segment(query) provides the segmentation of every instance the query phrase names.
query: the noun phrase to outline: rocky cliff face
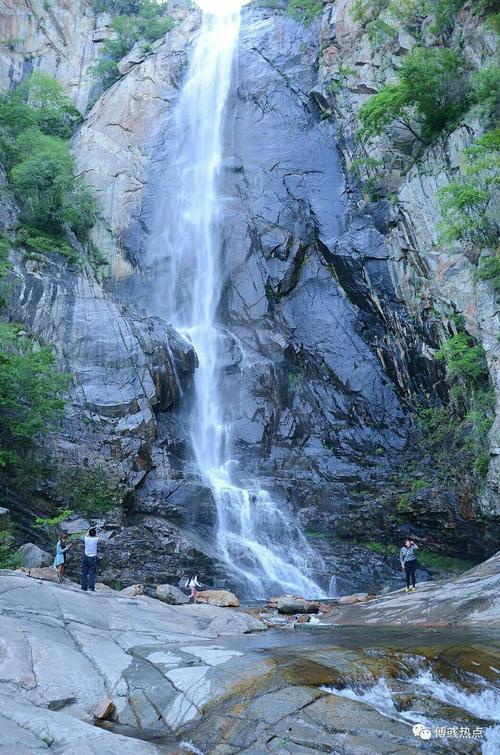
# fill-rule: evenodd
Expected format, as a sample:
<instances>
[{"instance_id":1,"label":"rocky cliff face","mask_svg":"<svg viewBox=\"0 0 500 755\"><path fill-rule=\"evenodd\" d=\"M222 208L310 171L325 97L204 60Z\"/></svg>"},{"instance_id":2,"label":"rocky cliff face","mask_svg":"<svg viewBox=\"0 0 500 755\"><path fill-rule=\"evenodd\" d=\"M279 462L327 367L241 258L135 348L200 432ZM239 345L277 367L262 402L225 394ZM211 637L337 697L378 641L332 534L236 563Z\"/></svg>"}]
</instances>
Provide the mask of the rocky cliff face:
<instances>
[{"instance_id":1,"label":"rocky cliff face","mask_svg":"<svg viewBox=\"0 0 500 755\"><path fill-rule=\"evenodd\" d=\"M49 438L44 463L54 467L50 478L40 491L54 503L64 503L56 493L59 481L77 470L103 469L122 497L130 496L151 467L152 442L157 437L157 417L174 405L183 391L189 391L196 360L192 347L167 324L155 318L144 317L122 303L118 303L103 289L87 249L78 248L82 263L75 267L60 257L34 260L17 253L13 256L8 319L26 325L34 335L54 346L60 368L72 374L72 381L65 419L59 432ZM60 3L51 10L36 4L8 6L2 19L9 34L18 34L16 45L10 42L3 58L6 86L11 86L35 69L51 73L66 85L78 105L84 108L95 81L89 69L96 56L102 36L96 30L106 19L91 12L89 3ZM6 180L3 174L0 218L3 231L10 233L18 224L19 208L10 196ZM7 501L25 530L30 530L25 508L39 515L47 511L47 504L39 499L31 503L8 492ZM61 47L56 53L52 37L59 34Z\"/></svg>"},{"instance_id":2,"label":"rocky cliff face","mask_svg":"<svg viewBox=\"0 0 500 755\"><path fill-rule=\"evenodd\" d=\"M98 56L102 41L109 36L109 17L105 14L95 15L88 0L59 0L53 3L40 0L3 0L0 4L0 86L3 91L20 82L33 71L40 70L57 78L65 87L79 109L85 112L95 83L89 69Z\"/></svg>"},{"instance_id":3,"label":"rocky cliff face","mask_svg":"<svg viewBox=\"0 0 500 755\"><path fill-rule=\"evenodd\" d=\"M394 564L362 546L368 541L395 540L410 529L445 552L476 557L493 547L484 543L484 531L498 495L494 455L482 512L464 508L453 494L439 489L425 491L415 502L416 517L408 519L395 508L406 467L420 460L411 405L433 392L446 397L443 370L433 357L454 310L464 313L468 328L484 343L494 377L497 313L488 282L474 284L469 261L462 255L448 256L436 244L434 195L437 186L456 169L457 150L471 140L476 124L462 126L442 145L431 148L403 179L389 174L398 193L397 211L386 203L365 203L345 170L355 156L352 114L392 69L380 66L362 31L351 22L349 2L327 3L321 21L308 29L277 10L250 6L244 9L234 90L227 109L223 173L226 284L219 312L229 331L224 358L224 389L233 423L233 443L241 471L258 477L273 494L287 500L325 559L325 580L336 569L340 587L370 587L395 577ZM213 549L215 515L212 497L199 478L184 429L195 356L190 346L163 322L147 316L147 291L140 270L156 193L173 189L162 184L162 165L176 148L166 138L165 120L177 94L200 17L183 2L171 2L175 27L146 54L136 48L121 64L122 77L95 102L73 143L79 170L96 190L103 213L92 238L108 259L110 276L103 287L90 268L76 274L61 261L43 265L16 259L17 280L11 315L54 343L62 366L74 374L70 409L55 444L59 455L66 454L77 464L103 461L119 475L129 493L127 514L120 524L110 523L103 567L108 579L168 581L193 567L211 578L227 579ZM60 4L35 27L22 8L11 9L11 28L28 30L25 42L7 53L11 82L23 75L19 63L41 50L66 17L64 57L39 53L39 65L65 82L78 103L87 102L92 86L88 65L95 57L106 20L93 18L86 3ZM359 72L334 101L326 86L344 61ZM475 55L487 55L488 37L477 32L470 43ZM394 58L413 43L401 32ZM17 208L5 205L4 214L13 224ZM439 315L432 320L424 315L431 303ZM383 144L377 146L383 159L393 160ZM335 118L320 115L335 105Z\"/></svg>"},{"instance_id":4,"label":"rocky cliff face","mask_svg":"<svg viewBox=\"0 0 500 755\"><path fill-rule=\"evenodd\" d=\"M490 464L487 484L480 496L480 505L486 513L498 515L500 502L500 463L498 441L500 436L499 387L500 376L498 343L499 321L498 304L491 284L474 277L474 266L464 249L456 248L451 251L439 241L438 231L440 218L437 199L438 189L452 180L463 170L463 151L485 132L480 117L473 113L466 115L455 129L424 150L417 160L401 152L387 136L378 137L372 143L368 157L380 166L375 169L364 168L362 172L365 180L377 174L377 181L386 197L392 193L391 203L365 204L365 212L382 216L392 278L398 296L423 325L435 311L439 317L434 320L441 338L453 332L452 315L458 313L463 316L467 330L484 345L496 396L495 420L490 432ZM402 22L391 17L394 35L377 45L370 41L367 27L355 19L355 0L339 0L334 3L327 2L320 22L322 45L318 81L314 95L323 108L331 107L340 129L339 144L347 169L368 156L354 134L360 123L356 117L364 102L385 84L395 82L401 63L401 57L419 43L431 46L438 43L432 32L432 19L423 22L421 39L405 30ZM477 70L494 60L498 37L471 4L467 4L458 16L450 35L450 47L460 51L467 63ZM335 95L328 88L333 80Z\"/></svg>"}]
</instances>

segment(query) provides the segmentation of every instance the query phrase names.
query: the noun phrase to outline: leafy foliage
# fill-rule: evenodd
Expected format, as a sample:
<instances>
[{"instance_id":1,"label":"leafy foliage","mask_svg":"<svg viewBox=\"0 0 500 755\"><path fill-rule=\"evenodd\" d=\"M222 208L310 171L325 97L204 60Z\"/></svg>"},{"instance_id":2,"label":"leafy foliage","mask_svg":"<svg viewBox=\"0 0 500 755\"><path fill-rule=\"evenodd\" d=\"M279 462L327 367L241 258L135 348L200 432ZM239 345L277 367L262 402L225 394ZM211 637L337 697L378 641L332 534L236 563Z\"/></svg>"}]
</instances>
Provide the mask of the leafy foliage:
<instances>
[{"instance_id":1,"label":"leafy foliage","mask_svg":"<svg viewBox=\"0 0 500 755\"><path fill-rule=\"evenodd\" d=\"M456 574L460 574L476 565L476 562L471 560L437 554L427 550L419 549L418 554L418 560L423 566L432 571L443 572L450 572Z\"/></svg>"},{"instance_id":2,"label":"leafy foliage","mask_svg":"<svg viewBox=\"0 0 500 755\"><path fill-rule=\"evenodd\" d=\"M47 135L66 139L70 138L75 128L81 120L81 115L58 82L45 74L35 72L31 77L16 88L0 96L0 149L9 163L16 159L17 153L16 139L27 129L37 129Z\"/></svg>"},{"instance_id":3,"label":"leafy foliage","mask_svg":"<svg viewBox=\"0 0 500 755\"><path fill-rule=\"evenodd\" d=\"M108 87L120 77L118 66L119 61L128 54L135 44L140 40L144 40L143 50L149 51L148 45L165 35L174 25L174 21L166 12L166 4L160 4L150 0L110 0L97 0L99 7L105 5L110 6L104 9L109 12L118 14L113 18L111 26L115 34L114 38L106 41L103 47L100 58L94 68L94 73L100 80L104 87Z\"/></svg>"},{"instance_id":4,"label":"leafy foliage","mask_svg":"<svg viewBox=\"0 0 500 755\"><path fill-rule=\"evenodd\" d=\"M41 529L48 533L52 537L58 535L61 529L61 524L71 516L73 512L69 509L59 509L58 513L51 517L36 517L34 526L39 529Z\"/></svg>"},{"instance_id":5,"label":"leafy foliage","mask_svg":"<svg viewBox=\"0 0 500 755\"><path fill-rule=\"evenodd\" d=\"M75 176L74 161L70 151L69 138L81 117L59 83L44 74L37 73L15 90L0 96L0 152L10 169L9 175L13 191L23 209L23 220L30 226L47 234L60 236L69 228L83 240L96 219L98 211L90 189L80 178Z\"/></svg>"},{"instance_id":6,"label":"leafy foliage","mask_svg":"<svg viewBox=\"0 0 500 755\"><path fill-rule=\"evenodd\" d=\"M46 74L39 72L34 72L26 83L21 85L16 92L26 98L28 105L35 113L37 125L43 133L67 139L71 137L75 128L81 121L82 116L65 92L61 84Z\"/></svg>"},{"instance_id":7,"label":"leafy foliage","mask_svg":"<svg viewBox=\"0 0 500 755\"><path fill-rule=\"evenodd\" d=\"M360 545L382 556L396 556L399 552L399 547L396 545L388 543L383 543L376 541L365 541L360 543Z\"/></svg>"},{"instance_id":8,"label":"leafy foliage","mask_svg":"<svg viewBox=\"0 0 500 755\"><path fill-rule=\"evenodd\" d=\"M310 25L321 12L323 7L321 0L289 0L287 9L287 13L292 17L306 25Z\"/></svg>"},{"instance_id":9,"label":"leafy foliage","mask_svg":"<svg viewBox=\"0 0 500 755\"><path fill-rule=\"evenodd\" d=\"M448 49L415 47L404 59L399 72L400 80L398 84L387 85L378 93L372 96L360 109L359 115L362 125L360 135L369 138L380 134L393 122L400 122L418 138L425 142L431 141L444 127L453 125L469 106L469 88L466 66L462 58ZM418 124L419 133L415 131L414 123Z\"/></svg>"},{"instance_id":10,"label":"leafy foliage","mask_svg":"<svg viewBox=\"0 0 500 755\"><path fill-rule=\"evenodd\" d=\"M489 459L488 433L492 425L494 401L494 393L490 388L487 364L484 350L481 344L477 344L467 333L461 331L445 342L435 356L445 363L447 378L450 386L448 406L422 408L418 414L423 443L435 461L435 469L444 481L452 480L455 484L463 485L464 480L474 475L478 481L487 474Z\"/></svg>"},{"instance_id":11,"label":"leafy foliage","mask_svg":"<svg viewBox=\"0 0 500 755\"><path fill-rule=\"evenodd\" d=\"M15 569L20 566L21 562L19 554L15 551L13 546L14 542L12 534L10 530L0 530L0 569Z\"/></svg>"},{"instance_id":12,"label":"leafy foliage","mask_svg":"<svg viewBox=\"0 0 500 755\"><path fill-rule=\"evenodd\" d=\"M99 513L104 513L113 508L120 506L123 500L124 490L123 486L117 478L108 470L103 467L74 467L58 473L57 495L65 500L69 506L89 516Z\"/></svg>"},{"instance_id":13,"label":"leafy foliage","mask_svg":"<svg viewBox=\"0 0 500 755\"><path fill-rule=\"evenodd\" d=\"M0 235L0 307L4 306L5 302L4 300L5 292L5 288L2 280L11 268L9 261L9 253L12 247L12 244L9 239L2 235Z\"/></svg>"},{"instance_id":14,"label":"leafy foliage","mask_svg":"<svg viewBox=\"0 0 500 755\"><path fill-rule=\"evenodd\" d=\"M469 249L493 249L498 239L499 224L494 212L489 209L494 193L498 189L500 161L500 128L487 133L466 150L463 170L459 177L439 190L438 199L442 220L440 224L442 242L461 242Z\"/></svg>"},{"instance_id":15,"label":"leafy foliage","mask_svg":"<svg viewBox=\"0 0 500 755\"><path fill-rule=\"evenodd\" d=\"M466 332L460 332L444 342L441 348L436 354L436 358L445 362L447 375L451 382L460 382L477 388L487 380L487 366L485 354L482 345L474 343L471 337Z\"/></svg>"},{"instance_id":16,"label":"leafy foliage","mask_svg":"<svg viewBox=\"0 0 500 755\"><path fill-rule=\"evenodd\" d=\"M39 259L41 255L58 254L65 257L70 263L75 265L79 263L79 258L77 253L74 248L66 241L59 236L49 234L28 226L22 226L17 230L16 237L16 243L22 245L26 248L28 257L35 259Z\"/></svg>"},{"instance_id":17,"label":"leafy foliage","mask_svg":"<svg viewBox=\"0 0 500 755\"><path fill-rule=\"evenodd\" d=\"M60 395L68 386L69 376L56 370L54 356L52 350L46 346L41 347L22 332L19 327L0 322L0 466L6 474L14 472L16 467L20 465L29 447L39 433L48 429L62 416L64 405Z\"/></svg>"},{"instance_id":18,"label":"leafy foliage","mask_svg":"<svg viewBox=\"0 0 500 755\"><path fill-rule=\"evenodd\" d=\"M397 32L396 28L392 26L381 18L377 18L368 25L367 29L368 39L373 47L380 47L389 41L397 37Z\"/></svg>"},{"instance_id":19,"label":"leafy foliage","mask_svg":"<svg viewBox=\"0 0 500 755\"><path fill-rule=\"evenodd\" d=\"M68 141L54 136L50 136L35 128L26 130L20 134L16 141L17 159L10 173L11 184L15 194L23 205L23 218L33 227L54 234L62 234L66 227L70 227L78 236L83 237L96 220L97 212L95 204L90 188L84 184L82 180L75 177L73 157L70 152Z\"/></svg>"},{"instance_id":20,"label":"leafy foliage","mask_svg":"<svg viewBox=\"0 0 500 755\"><path fill-rule=\"evenodd\" d=\"M401 22L406 29L418 37L425 19L429 17L433 19L431 30L434 34L441 36L448 35L456 21L458 14L466 4L466 0L356 0L353 4L352 17L356 22L361 24L369 31L370 26L383 14L387 13L391 17ZM473 9L477 15L490 15L498 5L495 0L474 0Z\"/></svg>"},{"instance_id":21,"label":"leafy foliage","mask_svg":"<svg viewBox=\"0 0 500 755\"><path fill-rule=\"evenodd\" d=\"M479 280L487 280L491 282L495 290L496 291L500 291L500 252L497 250L490 255L481 257L475 276Z\"/></svg>"},{"instance_id":22,"label":"leafy foliage","mask_svg":"<svg viewBox=\"0 0 500 755\"><path fill-rule=\"evenodd\" d=\"M498 119L500 103L500 65L493 63L475 72L472 79L473 83L472 99L476 107L476 111L480 117L485 118L487 122L493 123Z\"/></svg>"}]
</instances>

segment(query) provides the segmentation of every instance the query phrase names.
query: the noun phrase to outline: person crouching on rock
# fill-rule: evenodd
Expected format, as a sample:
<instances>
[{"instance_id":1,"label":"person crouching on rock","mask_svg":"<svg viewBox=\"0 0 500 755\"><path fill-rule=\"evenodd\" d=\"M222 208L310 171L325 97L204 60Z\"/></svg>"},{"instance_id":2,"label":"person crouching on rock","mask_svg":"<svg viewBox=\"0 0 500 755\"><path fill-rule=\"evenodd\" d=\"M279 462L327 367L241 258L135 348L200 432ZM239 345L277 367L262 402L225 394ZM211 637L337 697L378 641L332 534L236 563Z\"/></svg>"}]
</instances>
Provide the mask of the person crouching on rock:
<instances>
[{"instance_id":1,"label":"person crouching on rock","mask_svg":"<svg viewBox=\"0 0 500 755\"><path fill-rule=\"evenodd\" d=\"M72 544L68 540L68 533L62 530L56 545L56 553L53 565L57 569L59 582L62 582L65 570L66 562L66 555Z\"/></svg>"},{"instance_id":2,"label":"person crouching on rock","mask_svg":"<svg viewBox=\"0 0 500 755\"><path fill-rule=\"evenodd\" d=\"M202 586L199 582L197 575L193 575L188 582L188 586L190 589L190 600L194 603L196 603L197 588Z\"/></svg>"},{"instance_id":3,"label":"person crouching on rock","mask_svg":"<svg viewBox=\"0 0 500 755\"><path fill-rule=\"evenodd\" d=\"M402 569L406 576L406 592L411 591L415 591L415 575L417 564L415 552L418 548L412 539L407 538L405 541L403 546L400 550L400 560ZM412 583L412 587L410 587L410 579Z\"/></svg>"},{"instance_id":4,"label":"person crouching on rock","mask_svg":"<svg viewBox=\"0 0 500 755\"><path fill-rule=\"evenodd\" d=\"M93 592L95 589L95 583L97 567L97 553L98 537L96 527L91 527L84 538L85 550L82 561L81 576L80 584L83 591L89 590Z\"/></svg>"}]
</instances>

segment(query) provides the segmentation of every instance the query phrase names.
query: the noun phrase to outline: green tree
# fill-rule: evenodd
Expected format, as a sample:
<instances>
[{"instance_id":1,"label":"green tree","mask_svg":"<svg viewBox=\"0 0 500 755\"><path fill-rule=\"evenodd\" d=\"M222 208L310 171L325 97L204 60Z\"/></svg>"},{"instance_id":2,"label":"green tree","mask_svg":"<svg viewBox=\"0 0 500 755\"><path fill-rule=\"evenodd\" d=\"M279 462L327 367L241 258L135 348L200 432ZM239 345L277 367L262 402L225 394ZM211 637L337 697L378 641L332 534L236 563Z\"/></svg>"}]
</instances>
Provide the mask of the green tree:
<instances>
[{"instance_id":1,"label":"green tree","mask_svg":"<svg viewBox=\"0 0 500 755\"><path fill-rule=\"evenodd\" d=\"M438 193L438 202L442 219L439 226L442 242L462 242L468 250L494 249L498 239L499 225L497 215L490 208L494 194L498 189L500 169L500 128L485 134L466 150L462 173L456 179L440 189Z\"/></svg>"},{"instance_id":2,"label":"green tree","mask_svg":"<svg viewBox=\"0 0 500 755\"><path fill-rule=\"evenodd\" d=\"M63 414L64 403L60 395L68 388L69 376L56 370L54 354L49 346L42 346L24 334L20 327L0 322L0 466L7 475L15 473L17 467L22 466L28 449L39 433L49 430Z\"/></svg>"},{"instance_id":3,"label":"green tree","mask_svg":"<svg viewBox=\"0 0 500 755\"><path fill-rule=\"evenodd\" d=\"M0 569L15 569L20 566L21 562L20 555L14 550L14 539L10 530L2 530L0 533Z\"/></svg>"},{"instance_id":4,"label":"green tree","mask_svg":"<svg viewBox=\"0 0 500 755\"><path fill-rule=\"evenodd\" d=\"M82 238L97 218L97 208L90 189L74 175L74 161L71 154L68 141L54 136L49 136L34 128L25 131L18 136L15 149L16 163L9 173L15 196L22 203L24 220L31 226L52 233L60 234L69 226Z\"/></svg>"},{"instance_id":5,"label":"green tree","mask_svg":"<svg viewBox=\"0 0 500 755\"><path fill-rule=\"evenodd\" d=\"M489 123L493 123L497 121L500 114L500 66L496 63L491 63L490 65L475 72L472 79L473 83L472 100L480 117L484 119Z\"/></svg>"},{"instance_id":6,"label":"green tree","mask_svg":"<svg viewBox=\"0 0 500 755\"><path fill-rule=\"evenodd\" d=\"M46 134L57 136L63 138L70 138L76 126L81 121L82 116L64 90L61 84L50 76L40 72L34 72L27 82L20 87L20 93L25 95L29 106L34 110L38 127Z\"/></svg>"},{"instance_id":7,"label":"green tree","mask_svg":"<svg viewBox=\"0 0 500 755\"><path fill-rule=\"evenodd\" d=\"M119 61L128 54L137 41L143 40L147 44L159 39L174 26L174 21L166 12L166 5L157 3L152 0L139 0L139 2L112 2L112 12L119 13L112 20L111 26L115 34L114 38L106 41L104 45L99 59L93 68L95 76L99 78L104 87L108 87L120 77L118 66Z\"/></svg>"},{"instance_id":8,"label":"green tree","mask_svg":"<svg viewBox=\"0 0 500 755\"><path fill-rule=\"evenodd\" d=\"M447 375L451 383L459 381L468 386L476 388L486 383L488 379L488 371L484 349L481 344L474 344L473 340L466 332L460 332L444 342L441 348L436 354L437 359L445 361Z\"/></svg>"},{"instance_id":9,"label":"green tree","mask_svg":"<svg viewBox=\"0 0 500 755\"><path fill-rule=\"evenodd\" d=\"M415 136L425 142L431 141L444 127L453 125L469 106L469 97L470 85L468 81L466 65L462 58L452 51L442 48L429 48L416 47L405 56L399 72L400 83L387 85L378 93L373 96L360 108L359 115L362 125L360 135L368 138L381 134L391 123L400 122Z\"/></svg>"},{"instance_id":10,"label":"green tree","mask_svg":"<svg viewBox=\"0 0 500 755\"><path fill-rule=\"evenodd\" d=\"M316 17L321 13L323 6L322 0L289 0L287 9L287 13L292 17L307 25L311 24Z\"/></svg>"}]
</instances>

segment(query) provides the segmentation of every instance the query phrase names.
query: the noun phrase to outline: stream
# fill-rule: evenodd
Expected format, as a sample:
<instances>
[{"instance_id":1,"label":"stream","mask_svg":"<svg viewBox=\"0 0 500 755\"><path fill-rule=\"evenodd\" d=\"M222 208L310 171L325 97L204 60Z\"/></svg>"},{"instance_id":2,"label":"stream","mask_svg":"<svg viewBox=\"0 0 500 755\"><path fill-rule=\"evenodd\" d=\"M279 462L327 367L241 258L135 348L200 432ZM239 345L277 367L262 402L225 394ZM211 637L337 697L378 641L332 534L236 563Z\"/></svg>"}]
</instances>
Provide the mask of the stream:
<instances>
[{"instance_id":1,"label":"stream","mask_svg":"<svg viewBox=\"0 0 500 755\"><path fill-rule=\"evenodd\" d=\"M403 724L408 730L408 753L419 751L469 753L476 755L497 755L500 745L500 691L498 685L500 670L500 637L497 631L464 628L394 627L329 626L318 624L312 626L298 625L293 629L273 629L256 634L220 637L216 646L254 657L256 663L262 660L272 663L278 684L315 688L320 694L352 702L352 720L346 727L360 736L360 753L373 736L381 737L380 717ZM190 744L189 730L175 746L175 737L129 730L112 724L105 725L113 731L153 742L164 752L211 752ZM380 714L375 720L371 711ZM311 752L318 752L311 743ZM332 752L338 752L332 743Z\"/></svg>"}]
</instances>

